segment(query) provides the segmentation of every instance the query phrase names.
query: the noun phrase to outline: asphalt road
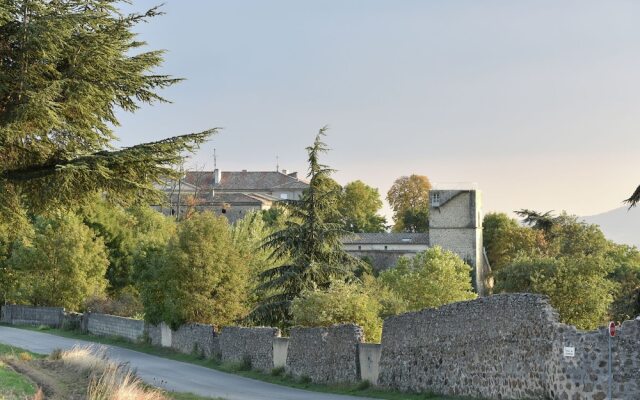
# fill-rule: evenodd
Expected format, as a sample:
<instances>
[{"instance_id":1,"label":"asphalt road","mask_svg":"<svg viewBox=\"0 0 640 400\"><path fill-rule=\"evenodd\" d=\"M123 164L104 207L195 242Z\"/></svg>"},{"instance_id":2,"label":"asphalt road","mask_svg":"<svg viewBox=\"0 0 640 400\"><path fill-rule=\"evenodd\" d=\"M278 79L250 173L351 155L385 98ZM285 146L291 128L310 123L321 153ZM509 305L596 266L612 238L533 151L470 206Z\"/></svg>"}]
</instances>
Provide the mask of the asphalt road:
<instances>
[{"instance_id":1,"label":"asphalt road","mask_svg":"<svg viewBox=\"0 0 640 400\"><path fill-rule=\"evenodd\" d=\"M167 359L115 346L99 345L106 347L108 356L113 360L121 362L127 362L136 370L139 377L147 383L170 391L191 393L203 396L220 397L229 400L361 400L365 398L312 392L268 383L218 371L195 365ZM49 334L8 327L0 326L0 343L16 346L39 354L49 354L55 349L67 349L77 345L91 345L95 343L80 340L65 338Z\"/></svg>"}]
</instances>

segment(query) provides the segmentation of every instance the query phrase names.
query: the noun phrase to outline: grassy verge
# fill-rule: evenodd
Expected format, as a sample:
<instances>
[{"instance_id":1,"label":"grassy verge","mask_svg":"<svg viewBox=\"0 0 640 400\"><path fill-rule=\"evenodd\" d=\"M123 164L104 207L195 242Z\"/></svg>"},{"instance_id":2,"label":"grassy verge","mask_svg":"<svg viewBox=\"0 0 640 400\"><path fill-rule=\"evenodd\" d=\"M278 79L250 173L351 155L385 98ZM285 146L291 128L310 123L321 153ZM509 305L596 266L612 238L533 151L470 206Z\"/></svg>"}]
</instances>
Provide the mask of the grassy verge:
<instances>
[{"instance_id":1,"label":"grassy verge","mask_svg":"<svg viewBox=\"0 0 640 400\"><path fill-rule=\"evenodd\" d=\"M26 398L32 396L36 393L36 386L30 379L14 371L10 368L0 359L0 399L17 399ZM12 356L26 358L35 356L34 354L15 347L0 344L0 356Z\"/></svg>"},{"instance_id":2,"label":"grassy verge","mask_svg":"<svg viewBox=\"0 0 640 400\"><path fill-rule=\"evenodd\" d=\"M419 394L402 393L377 389L372 387L366 382L355 385L334 385L330 386L314 384L307 379L298 379L285 375L283 370L274 370L272 374L267 374L251 370L240 364L222 363L216 360L207 359L194 355L181 353L168 348L160 348L144 343L132 343L122 339L98 336L60 329L42 328L27 326L13 326L22 329L41 331L63 337L82 340L121 347L161 357L202 366L224 372L232 373L246 377L271 383L296 388L320 392L393 400L463 400L458 397L446 397L423 393ZM191 400L187 397L182 399Z\"/></svg>"},{"instance_id":3,"label":"grassy verge","mask_svg":"<svg viewBox=\"0 0 640 400\"><path fill-rule=\"evenodd\" d=\"M1 359L4 357L11 357L26 361L33 359L43 359L47 355L38 354L19 348L7 345L0 344L0 399L20 399L31 398L36 392L36 385L29 379L23 375L8 368ZM175 400L225 400L221 398L216 398L204 397L189 393L176 393L172 392L165 395Z\"/></svg>"}]
</instances>

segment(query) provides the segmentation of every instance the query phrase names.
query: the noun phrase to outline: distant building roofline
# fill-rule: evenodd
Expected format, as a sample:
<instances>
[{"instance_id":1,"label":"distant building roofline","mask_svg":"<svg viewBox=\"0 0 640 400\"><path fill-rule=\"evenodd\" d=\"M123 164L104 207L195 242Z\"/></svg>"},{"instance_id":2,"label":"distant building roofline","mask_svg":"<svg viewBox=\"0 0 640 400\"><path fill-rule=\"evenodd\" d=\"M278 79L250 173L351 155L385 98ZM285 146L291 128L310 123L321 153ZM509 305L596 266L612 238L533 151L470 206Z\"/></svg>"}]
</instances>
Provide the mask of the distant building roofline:
<instances>
[{"instance_id":1,"label":"distant building roofline","mask_svg":"<svg viewBox=\"0 0 640 400\"><path fill-rule=\"evenodd\" d=\"M479 190L479 185L475 182L437 182L432 184L431 190Z\"/></svg>"}]
</instances>

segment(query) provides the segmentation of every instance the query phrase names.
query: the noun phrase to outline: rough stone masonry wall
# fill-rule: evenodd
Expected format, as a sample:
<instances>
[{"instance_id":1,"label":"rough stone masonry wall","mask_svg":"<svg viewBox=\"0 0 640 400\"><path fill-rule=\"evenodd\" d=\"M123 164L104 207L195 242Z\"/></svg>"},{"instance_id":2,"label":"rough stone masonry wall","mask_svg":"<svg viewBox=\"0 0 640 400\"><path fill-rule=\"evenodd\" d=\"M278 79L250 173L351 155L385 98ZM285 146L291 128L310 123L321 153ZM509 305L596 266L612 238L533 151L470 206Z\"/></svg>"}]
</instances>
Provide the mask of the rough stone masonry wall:
<instances>
[{"instance_id":1,"label":"rough stone masonry wall","mask_svg":"<svg viewBox=\"0 0 640 400\"><path fill-rule=\"evenodd\" d=\"M280 332L278 328L264 327L247 328L243 327L226 327L221 330L218 340L222 362L242 362L246 359L250 360L252 369L254 369L270 372L274 367L273 350L274 340L280 336Z\"/></svg>"},{"instance_id":2,"label":"rough stone masonry wall","mask_svg":"<svg viewBox=\"0 0 640 400\"><path fill-rule=\"evenodd\" d=\"M499 295L466 302L455 303L436 309L429 309L387 318L384 323L378 385L404 391L428 392L494 399L541 399L547 397L547 360L551 357L553 338L553 312L544 296L524 294L520 295Z\"/></svg>"},{"instance_id":3,"label":"rough stone masonry wall","mask_svg":"<svg viewBox=\"0 0 640 400\"><path fill-rule=\"evenodd\" d=\"M351 324L337 325L326 328L295 328L291 330L287 357L286 372L297 377L309 377L314 383L354 383L360 380L358 345L363 341L363 331L359 326Z\"/></svg>"},{"instance_id":4,"label":"rough stone masonry wall","mask_svg":"<svg viewBox=\"0 0 640 400\"><path fill-rule=\"evenodd\" d=\"M14 325L45 325L58 328L63 325L65 314L64 308L58 307L35 307L15 305L4 305L1 312L2 316L2 322Z\"/></svg>"},{"instance_id":5,"label":"rough stone masonry wall","mask_svg":"<svg viewBox=\"0 0 640 400\"><path fill-rule=\"evenodd\" d=\"M549 361L549 389L551 398L558 399L603 400L607 397L608 381L608 330L604 328L590 332L577 331L575 327L558 323L552 352L553 356ZM616 336L612 338L612 399L635 400L640 399L640 320L625 321L617 330ZM575 351L575 357L564 357L564 347L573 347Z\"/></svg>"},{"instance_id":6,"label":"rough stone masonry wall","mask_svg":"<svg viewBox=\"0 0 640 400\"><path fill-rule=\"evenodd\" d=\"M193 323L180 326L177 330L171 332L171 347L180 352L187 354L197 354L209 358L218 353L217 348L216 332L213 326L209 325Z\"/></svg>"},{"instance_id":7,"label":"rough stone masonry wall","mask_svg":"<svg viewBox=\"0 0 640 400\"><path fill-rule=\"evenodd\" d=\"M145 325L144 321L104 314L94 313L85 314L87 330L89 333L102 336L114 336L123 338L134 342L141 341L144 337L145 329Z\"/></svg>"},{"instance_id":8,"label":"rough stone masonry wall","mask_svg":"<svg viewBox=\"0 0 640 400\"><path fill-rule=\"evenodd\" d=\"M493 296L388 318L384 324L378 385L405 391L429 392L495 399L605 400L606 396L608 359L606 329L589 332L579 331L574 327L559 323L557 315L544 296L529 294L510 294ZM613 399L640 400L640 321L625 321L613 341ZM564 356L564 347L575 347L575 357Z\"/></svg>"}]
</instances>

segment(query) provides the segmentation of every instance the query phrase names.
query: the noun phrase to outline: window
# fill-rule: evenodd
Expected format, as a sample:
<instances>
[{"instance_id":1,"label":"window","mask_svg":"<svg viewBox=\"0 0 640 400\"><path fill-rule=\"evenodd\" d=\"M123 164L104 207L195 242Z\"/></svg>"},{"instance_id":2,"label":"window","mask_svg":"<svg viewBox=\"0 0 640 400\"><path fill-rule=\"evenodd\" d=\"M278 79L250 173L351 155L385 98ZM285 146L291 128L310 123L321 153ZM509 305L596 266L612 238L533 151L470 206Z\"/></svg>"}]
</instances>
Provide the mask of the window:
<instances>
[{"instance_id":1,"label":"window","mask_svg":"<svg viewBox=\"0 0 640 400\"><path fill-rule=\"evenodd\" d=\"M359 244L358 249L359 250L361 250L361 246Z\"/></svg>"},{"instance_id":2,"label":"window","mask_svg":"<svg viewBox=\"0 0 640 400\"><path fill-rule=\"evenodd\" d=\"M437 207L440 205L440 193L432 193L431 200L431 205Z\"/></svg>"},{"instance_id":3,"label":"window","mask_svg":"<svg viewBox=\"0 0 640 400\"><path fill-rule=\"evenodd\" d=\"M281 193L280 195L280 199L286 199L284 200L288 199L288 194L286 193Z\"/></svg>"}]
</instances>

